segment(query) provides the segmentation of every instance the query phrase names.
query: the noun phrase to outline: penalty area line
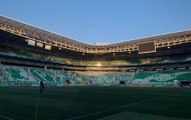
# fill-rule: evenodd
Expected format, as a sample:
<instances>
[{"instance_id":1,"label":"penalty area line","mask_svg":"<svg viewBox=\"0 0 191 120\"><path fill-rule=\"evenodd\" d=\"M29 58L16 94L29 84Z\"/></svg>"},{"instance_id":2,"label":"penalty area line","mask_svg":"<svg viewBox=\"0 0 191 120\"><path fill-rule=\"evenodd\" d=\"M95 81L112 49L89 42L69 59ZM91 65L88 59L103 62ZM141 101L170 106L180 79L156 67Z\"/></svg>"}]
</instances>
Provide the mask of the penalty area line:
<instances>
[{"instance_id":1,"label":"penalty area line","mask_svg":"<svg viewBox=\"0 0 191 120\"><path fill-rule=\"evenodd\" d=\"M2 118L6 120L15 120L15 119L5 116L1 114L0 113L0 118Z\"/></svg>"},{"instance_id":2,"label":"penalty area line","mask_svg":"<svg viewBox=\"0 0 191 120\"><path fill-rule=\"evenodd\" d=\"M91 116L100 114L108 112L119 109L124 108L130 107L136 105L148 102L158 100L171 96L176 95L174 94L170 94L172 95L168 95L159 97L152 98L145 100L141 100L143 101L136 102L121 106L114 108L108 109L103 111L87 114L83 115L70 118L66 119L67 120L73 120L86 117L90 117Z\"/></svg>"}]
</instances>

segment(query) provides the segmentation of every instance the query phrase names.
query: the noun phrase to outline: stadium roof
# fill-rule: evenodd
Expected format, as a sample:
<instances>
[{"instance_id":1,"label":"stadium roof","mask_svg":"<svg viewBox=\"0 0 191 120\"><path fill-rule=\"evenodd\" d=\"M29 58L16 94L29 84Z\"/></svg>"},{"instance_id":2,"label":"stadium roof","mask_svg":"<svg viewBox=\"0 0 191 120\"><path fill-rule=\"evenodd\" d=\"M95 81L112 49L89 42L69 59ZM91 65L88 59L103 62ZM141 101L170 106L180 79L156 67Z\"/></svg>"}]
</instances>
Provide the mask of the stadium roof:
<instances>
[{"instance_id":1,"label":"stadium roof","mask_svg":"<svg viewBox=\"0 0 191 120\"><path fill-rule=\"evenodd\" d=\"M178 36L191 35L191 30L180 31L171 33L157 35L153 36L148 36L143 38L133 39L135 40L130 40L118 43L110 44L101 45L97 45L87 44L76 40L69 37L64 36L47 30L41 28L28 24L24 23L14 19L1 15L0 16L0 24L7 24L15 27L18 28L24 29L29 31L37 33L44 36L49 36L47 37L53 38L57 40L63 41L67 43L70 43L75 45L84 47L89 48L107 48L118 47L131 44L135 44L143 42L156 40L168 38L174 37Z\"/></svg>"},{"instance_id":2,"label":"stadium roof","mask_svg":"<svg viewBox=\"0 0 191 120\"><path fill-rule=\"evenodd\" d=\"M0 15L0 23L8 24L13 26L16 27L25 29L31 31L36 32L43 35L55 38L62 39L66 40L66 39L71 41L72 42L78 42L82 44L85 44L78 41L68 37L61 35L57 33L52 32L39 27L34 26L27 23L22 22L8 17Z\"/></svg>"}]
</instances>

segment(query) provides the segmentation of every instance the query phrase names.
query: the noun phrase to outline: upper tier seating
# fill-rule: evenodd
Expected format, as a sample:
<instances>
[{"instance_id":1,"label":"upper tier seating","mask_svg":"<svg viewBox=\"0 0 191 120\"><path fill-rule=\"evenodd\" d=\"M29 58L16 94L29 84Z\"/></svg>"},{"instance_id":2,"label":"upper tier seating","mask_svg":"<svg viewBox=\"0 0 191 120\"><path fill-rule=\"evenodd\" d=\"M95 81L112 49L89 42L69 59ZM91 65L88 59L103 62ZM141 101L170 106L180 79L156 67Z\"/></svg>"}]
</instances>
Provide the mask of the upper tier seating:
<instances>
[{"instance_id":1,"label":"upper tier seating","mask_svg":"<svg viewBox=\"0 0 191 120\"><path fill-rule=\"evenodd\" d=\"M18 56L22 56L30 58L34 58L42 60L47 60L54 61L71 64L82 65L96 66L101 65L105 66L112 65L123 65L140 64L144 64L165 62L176 61L186 60L191 59L191 54L172 55L170 56L158 57L140 58L133 58L121 60L103 60L99 61L83 60L77 60L66 58L63 57L55 54L51 54L39 52L32 51L26 50L21 50L17 48L14 48L6 46L0 45L0 54L4 53L5 54L9 54Z\"/></svg>"}]
</instances>

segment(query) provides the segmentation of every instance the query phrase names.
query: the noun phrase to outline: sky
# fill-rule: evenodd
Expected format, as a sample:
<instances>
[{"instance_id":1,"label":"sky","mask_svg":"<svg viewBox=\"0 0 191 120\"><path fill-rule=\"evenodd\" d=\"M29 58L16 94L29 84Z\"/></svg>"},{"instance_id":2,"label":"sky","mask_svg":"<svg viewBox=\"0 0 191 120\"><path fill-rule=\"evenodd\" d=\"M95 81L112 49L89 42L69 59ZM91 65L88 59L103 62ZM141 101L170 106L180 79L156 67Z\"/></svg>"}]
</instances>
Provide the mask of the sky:
<instances>
[{"instance_id":1,"label":"sky","mask_svg":"<svg viewBox=\"0 0 191 120\"><path fill-rule=\"evenodd\" d=\"M82 42L90 44L101 43L115 43L154 35L158 35L167 33L191 29L191 0L16 0L0 0L0 14L27 23L31 24L38 27L43 28L49 31L55 32Z\"/></svg>"}]
</instances>

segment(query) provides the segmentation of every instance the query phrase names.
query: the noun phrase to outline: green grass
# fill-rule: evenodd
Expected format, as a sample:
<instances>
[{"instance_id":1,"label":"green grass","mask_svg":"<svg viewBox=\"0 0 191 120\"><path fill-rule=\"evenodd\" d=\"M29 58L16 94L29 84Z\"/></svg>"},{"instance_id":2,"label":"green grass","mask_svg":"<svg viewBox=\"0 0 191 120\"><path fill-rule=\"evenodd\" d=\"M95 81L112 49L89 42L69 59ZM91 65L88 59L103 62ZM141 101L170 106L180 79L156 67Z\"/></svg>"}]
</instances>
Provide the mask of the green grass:
<instances>
[{"instance_id":1,"label":"green grass","mask_svg":"<svg viewBox=\"0 0 191 120\"><path fill-rule=\"evenodd\" d=\"M120 112L122 113L118 113L113 115L98 119L99 120L187 120L189 119L175 118L171 117L167 117L155 115L145 114L141 113L127 112Z\"/></svg>"},{"instance_id":2,"label":"green grass","mask_svg":"<svg viewBox=\"0 0 191 120\"><path fill-rule=\"evenodd\" d=\"M62 120L76 117L82 120L91 120L98 119L103 117L108 116L122 112L132 112L142 114L146 114L156 116L178 118L191 119L191 89L187 88L138 88L116 87L48 87L46 91L41 95L37 119L40 120ZM12 118L16 120L34 120L35 104L36 106L37 94L39 89L36 87L0 87L0 116L3 115Z\"/></svg>"}]
</instances>

